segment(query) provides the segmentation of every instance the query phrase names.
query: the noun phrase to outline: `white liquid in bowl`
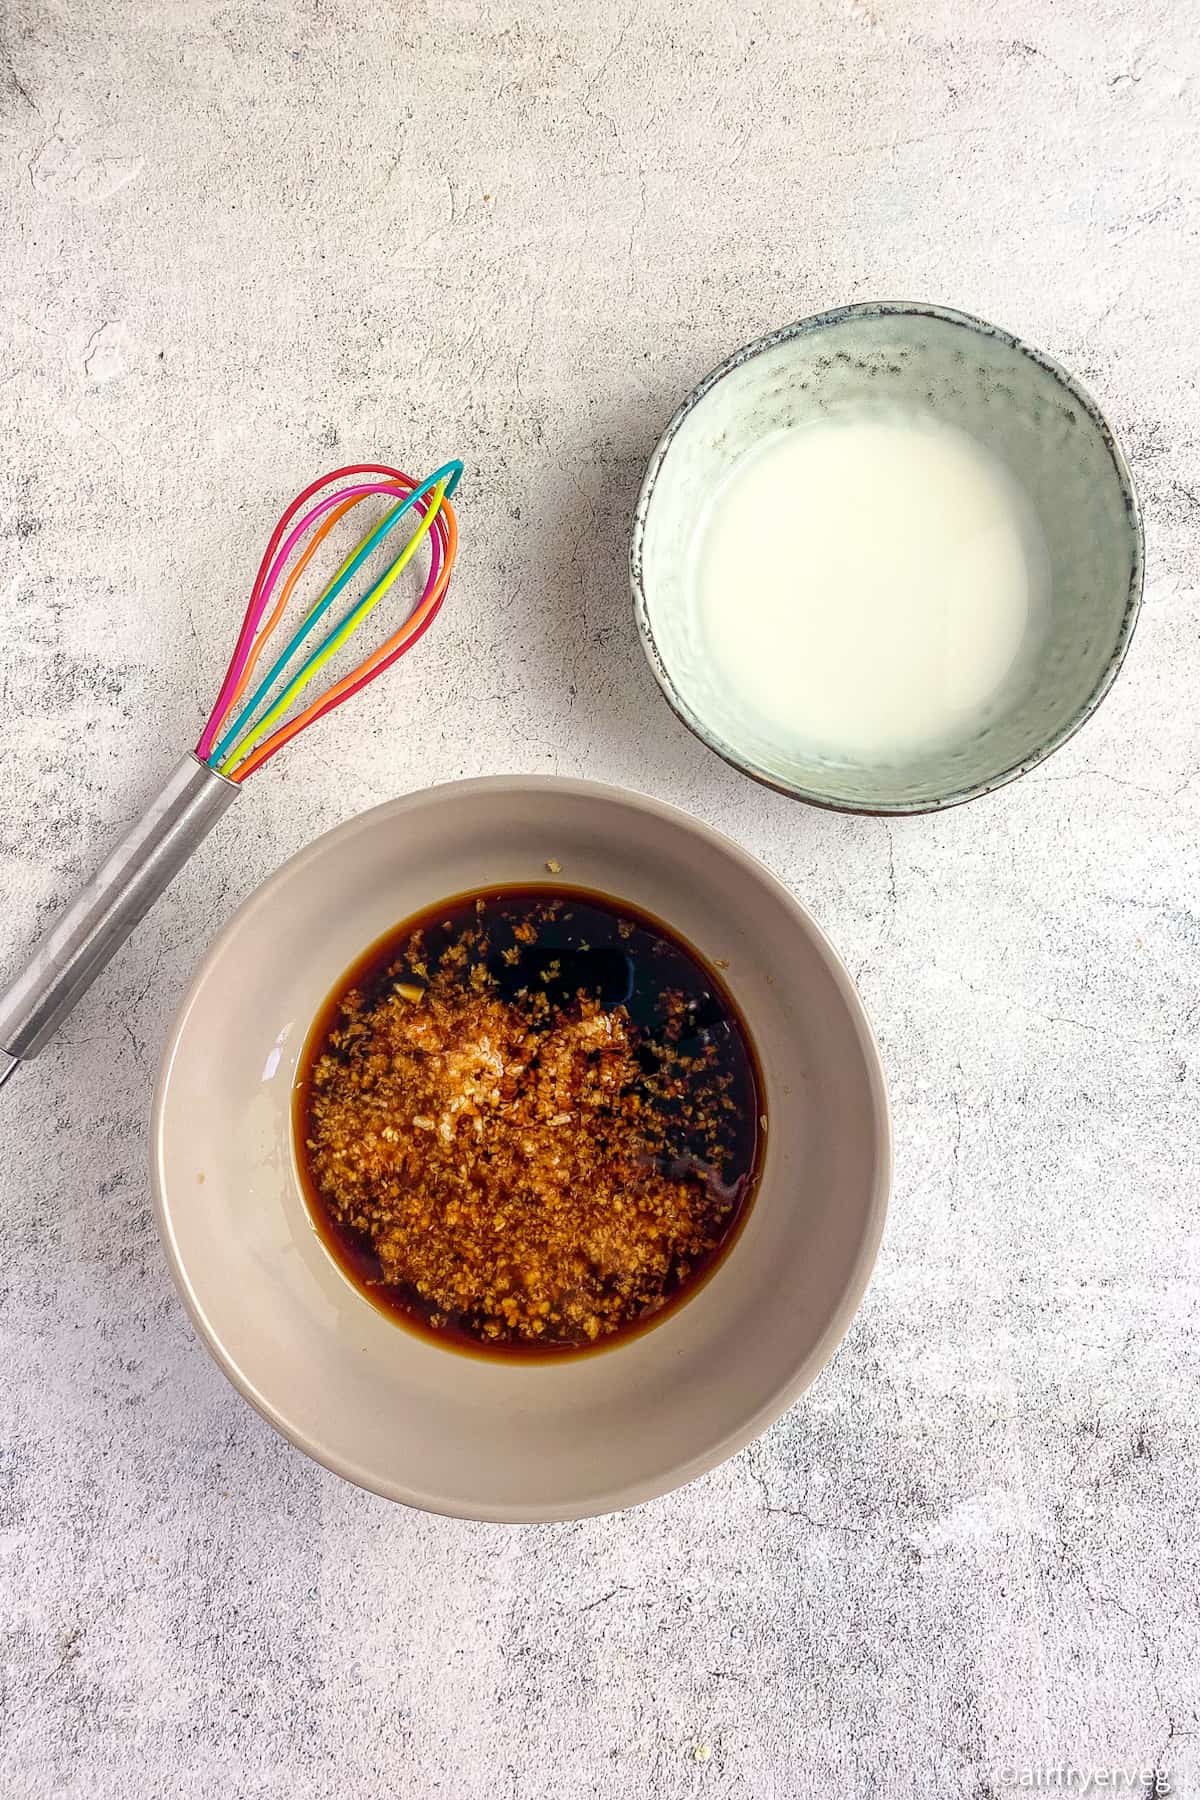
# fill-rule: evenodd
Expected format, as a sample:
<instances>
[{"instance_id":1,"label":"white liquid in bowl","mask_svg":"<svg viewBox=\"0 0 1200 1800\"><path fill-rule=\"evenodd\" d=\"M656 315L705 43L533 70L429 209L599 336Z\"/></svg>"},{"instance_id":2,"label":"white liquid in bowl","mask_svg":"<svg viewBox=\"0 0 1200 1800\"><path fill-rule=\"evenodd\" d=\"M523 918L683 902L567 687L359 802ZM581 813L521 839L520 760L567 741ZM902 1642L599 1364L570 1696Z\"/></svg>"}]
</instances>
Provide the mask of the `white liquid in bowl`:
<instances>
[{"instance_id":1,"label":"white liquid in bowl","mask_svg":"<svg viewBox=\"0 0 1200 1800\"><path fill-rule=\"evenodd\" d=\"M1048 583L1047 548L1030 501L1006 466L972 436L926 412L890 410L873 416L816 423L770 436L738 463L711 501L695 535L691 575L705 649L740 713L788 749L858 762L884 762L972 735L1000 709L1043 615Z\"/></svg>"}]
</instances>

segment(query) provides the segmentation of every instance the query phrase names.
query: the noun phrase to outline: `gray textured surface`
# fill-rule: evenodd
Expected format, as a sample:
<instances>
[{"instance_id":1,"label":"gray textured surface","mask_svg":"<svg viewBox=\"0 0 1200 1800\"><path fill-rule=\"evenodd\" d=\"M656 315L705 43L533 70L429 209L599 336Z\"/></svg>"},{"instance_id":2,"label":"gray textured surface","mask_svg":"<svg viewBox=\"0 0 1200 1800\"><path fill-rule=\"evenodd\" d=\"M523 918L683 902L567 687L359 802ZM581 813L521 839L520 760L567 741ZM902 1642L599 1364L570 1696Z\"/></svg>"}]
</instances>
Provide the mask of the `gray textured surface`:
<instances>
[{"instance_id":1,"label":"gray textured surface","mask_svg":"<svg viewBox=\"0 0 1200 1800\"><path fill-rule=\"evenodd\" d=\"M288 494L328 462L392 451L410 466L462 454L464 549L452 607L390 686L328 723L238 806L45 1056L3 1093L4 1800L97 1796L655 1796L988 1795L1033 1763L1164 1764L1180 1793L1197 1770L1197 1169L1200 1153L1197 333L1200 52L1187 6L1102 0L824 0L762 7L305 4L7 3L0 60L3 755L0 877L7 936L20 945L198 728L265 525ZM219 920L283 855L372 800L443 777L510 767L588 773L652 790L735 832L814 906L860 979L890 1066L899 1151L895 1202L877 1278L851 1336L810 1399L736 1462L668 1500L597 1523L524 1532L408 1516L309 1467L236 1398L190 1334L156 1248L145 1177L147 1097L158 1048L190 967ZM636 648L623 581L624 522L657 427L695 377L739 340L831 302L885 294L935 297L997 319L1056 353L1095 389L1129 448L1149 516L1149 597L1123 678L1093 724L1043 771L963 813L888 825L815 815L753 788L702 751L668 715Z\"/></svg>"}]
</instances>

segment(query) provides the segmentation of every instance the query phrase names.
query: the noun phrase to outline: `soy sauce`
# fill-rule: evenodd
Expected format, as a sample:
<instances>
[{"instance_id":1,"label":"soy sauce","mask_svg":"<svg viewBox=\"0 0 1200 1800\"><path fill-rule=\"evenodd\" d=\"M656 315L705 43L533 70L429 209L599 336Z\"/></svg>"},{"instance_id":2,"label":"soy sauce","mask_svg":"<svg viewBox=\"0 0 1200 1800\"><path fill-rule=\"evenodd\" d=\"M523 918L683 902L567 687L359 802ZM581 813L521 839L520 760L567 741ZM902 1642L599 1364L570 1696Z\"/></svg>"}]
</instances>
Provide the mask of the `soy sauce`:
<instances>
[{"instance_id":1,"label":"soy sauce","mask_svg":"<svg viewBox=\"0 0 1200 1800\"><path fill-rule=\"evenodd\" d=\"M698 1290L732 1248L753 1201L766 1136L763 1085L747 1028L721 975L673 930L641 910L594 891L542 884L461 894L403 922L367 950L337 983L308 1034L294 1095L294 1133L303 1191L318 1234L351 1283L395 1320L449 1347L499 1357L551 1357L613 1346L664 1318ZM459 1292L473 1270L480 1290Z\"/></svg>"}]
</instances>

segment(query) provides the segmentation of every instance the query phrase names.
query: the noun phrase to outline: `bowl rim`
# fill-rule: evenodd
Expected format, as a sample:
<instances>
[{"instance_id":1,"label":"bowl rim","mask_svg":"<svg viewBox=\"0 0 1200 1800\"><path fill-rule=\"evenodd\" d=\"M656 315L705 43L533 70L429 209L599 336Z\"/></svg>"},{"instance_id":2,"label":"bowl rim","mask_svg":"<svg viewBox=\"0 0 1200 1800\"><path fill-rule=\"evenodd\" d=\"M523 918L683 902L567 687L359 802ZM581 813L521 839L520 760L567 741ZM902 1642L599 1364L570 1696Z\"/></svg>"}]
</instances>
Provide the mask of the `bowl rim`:
<instances>
[{"instance_id":1,"label":"bowl rim","mask_svg":"<svg viewBox=\"0 0 1200 1800\"><path fill-rule=\"evenodd\" d=\"M755 1439L800 1398L827 1365L856 1316L874 1270L888 1210L894 1163L891 1111L879 1042L848 968L816 919L774 872L727 835L672 804L618 785L550 775L493 775L430 785L364 810L318 836L282 864L249 894L206 948L176 1012L161 1057L151 1109L150 1156L154 1219L172 1280L199 1338L230 1383L280 1435L323 1467L367 1491L432 1514L498 1524L547 1523L602 1515L657 1499L723 1463ZM250 915L271 903L278 885L309 863L339 851L348 838L423 805L451 803L458 796L481 792L544 792L551 790L584 798L605 798L681 825L776 893L823 957L847 1011L863 1054L876 1147L873 1184L867 1200L864 1228L847 1285L820 1336L792 1372L742 1425L700 1449L694 1456L647 1479L617 1483L590 1496L585 1503L542 1507L526 1504L502 1508L459 1503L384 1478L331 1452L315 1436L288 1420L227 1351L193 1287L176 1242L167 1195L165 1160L165 1109L175 1060L195 1001L217 961Z\"/></svg>"},{"instance_id":2,"label":"bowl rim","mask_svg":"<svg viewBox=\"0 0 1200 1800\"><path fill-rule=\"evenodd\" d=\"M1038 766L1073 737L1106 698L1123 664L1139 614L1144 580L1145 543L1143 517L1129 464L1098 404L1076 377L1055 359L1016 334L969 313L935 303L916 301L863 301L835 307L775 329L735 349L704 376L676 408L652 452L635 505L630 535L629 572L635 620L642 646L662 693L676 716L708 748L730 766L778 794L830 812L877 817L905 817L945 811L998 790ZM1034 362L1085 412L1097 430L1114 467L1132 534L1132 562L1124 612L1113 649L1088 699L1035 752L991 778L941 797L917 803L854 803L782 781L754 765L721 740L684 701L667 670L655 638L643 575L643 544L649 510L662 466L679 430L696 405L732 371L769 349L856 318L898 317L928 317L998 341Z\"/></svg>"}]
</instances>

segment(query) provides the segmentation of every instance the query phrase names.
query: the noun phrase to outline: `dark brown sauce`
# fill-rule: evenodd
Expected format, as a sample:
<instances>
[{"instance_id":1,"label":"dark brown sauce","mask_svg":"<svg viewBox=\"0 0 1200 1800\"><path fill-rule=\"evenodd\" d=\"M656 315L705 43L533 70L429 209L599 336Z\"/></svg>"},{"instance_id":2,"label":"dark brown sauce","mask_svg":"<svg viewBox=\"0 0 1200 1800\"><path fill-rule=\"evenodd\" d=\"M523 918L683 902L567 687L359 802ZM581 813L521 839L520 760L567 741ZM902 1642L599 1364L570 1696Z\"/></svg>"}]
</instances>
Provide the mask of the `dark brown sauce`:
<instances>
[{"instance_id":1,"label":"dark brown sauce","mask_svg":"<svg viewBox=\"0 0 1200 1800\"><path fill-rule=\"evenodd\" d=\"M608 1348L650 1327L696 1293L728 1253L746 1220L759 1177L766 1122L762 1080L747 1029L729 992L714 969L662 922L628 904L589 890L547 884L483 890L455 897L401 923L370 947L341 978L313 1023L302 1054L292 1103L296 1159L307 1204L319 1235L340 1268L364 1295L394 1319L445 1346L486 1356L545 1358ZM365 1047L372 1048L372 1019L398 1018L411 992L446 993L448 981L471 1004L473 971L475 988L513 1008L531 1008L530 1042L550 1044L552 1027L602 1013L619 1020L627 1075L636 1057L637 1078L621 1085L621 1108L648 1108L654 1153L639 1160L648 1180L691 1193L706 1222L702 1253L673 1255L649 1303L632 1308L591 1338L557 1309L537 1339L513 1332L493 1341L478 1309L454 1310L385 1275L376 1235L347 1221L345 1196L336 1192L327 1142L314 1139L321 1100L331 1091L353 1093ZM538 1205L536 1193L509 1191L502 1203L509 1208ZM444 1147L409 1130L410 1151ZM537 1075L536 1048L525 1081ZM579 1113L596 1125L600 1113ZM462 958L469 941L479 952ZM386 1055L369 1066L388 1066Z\"/></svg>"}]
</instances>

